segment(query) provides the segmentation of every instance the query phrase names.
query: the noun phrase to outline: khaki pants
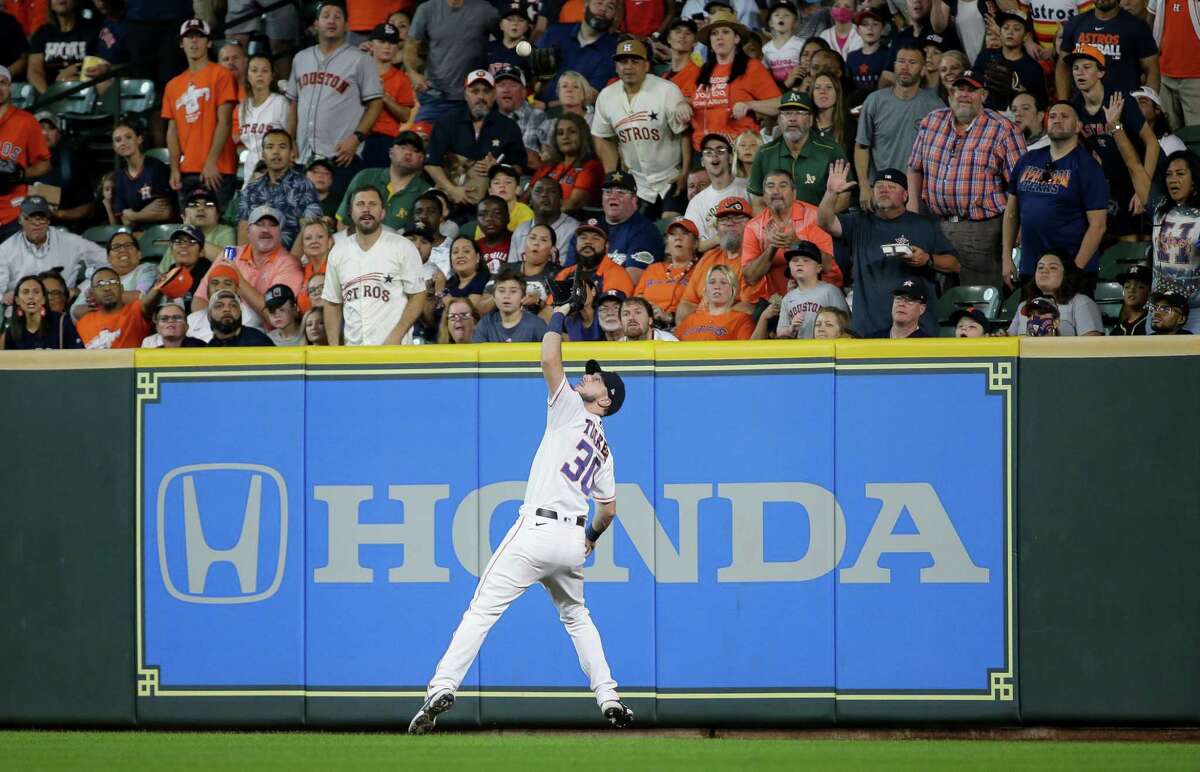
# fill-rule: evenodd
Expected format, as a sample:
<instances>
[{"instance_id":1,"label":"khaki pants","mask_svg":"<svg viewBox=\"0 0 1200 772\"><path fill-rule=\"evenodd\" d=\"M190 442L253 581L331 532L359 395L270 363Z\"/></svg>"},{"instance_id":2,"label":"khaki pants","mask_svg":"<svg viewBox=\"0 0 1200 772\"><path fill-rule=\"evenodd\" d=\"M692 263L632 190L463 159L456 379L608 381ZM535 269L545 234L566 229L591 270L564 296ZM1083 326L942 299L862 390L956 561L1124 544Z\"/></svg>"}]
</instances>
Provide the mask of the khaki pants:
<instances>
[{"instance_id":1,"label":"khaki pants","mask_svg":"<svg viewBox=\"0 0 1200 772\"><path fill-rule=\"evenodd\" d=\"M1178 131L1182 126L1200 125L1200 79L1178 79L1163 75L1161 79L1160 95L1163 105L1163 109L1172 131Z\"/></svg>"},{"instance_id":2,"label":"khaki pants","mask_svg":"<svg viewBox=\"0 0 1200 772\"><path fill-rule=\"evenodd\" d=\"M997 287L1003 287L1001 274L1002 218L998 216L988 220L953 222L944 218L940 223L943 232L958 252L961 269L958 277L960 285L981 285Z\"/></svg>"}]
</instances>

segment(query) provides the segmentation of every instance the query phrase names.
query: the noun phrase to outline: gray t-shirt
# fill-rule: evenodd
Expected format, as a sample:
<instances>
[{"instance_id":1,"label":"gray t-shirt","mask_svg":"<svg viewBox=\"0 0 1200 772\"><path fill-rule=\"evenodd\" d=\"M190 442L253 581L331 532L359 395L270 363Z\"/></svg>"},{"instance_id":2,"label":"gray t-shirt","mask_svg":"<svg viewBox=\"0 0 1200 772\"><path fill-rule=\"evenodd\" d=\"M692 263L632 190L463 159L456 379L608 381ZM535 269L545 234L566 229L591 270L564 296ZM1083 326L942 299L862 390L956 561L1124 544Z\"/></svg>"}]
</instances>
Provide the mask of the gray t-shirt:
<instances>
[{"instance_id":1,"label":"gray t-shirt","mask_svg":"<svg viewBox=\"0 0 1200 772\"><path fill-rule=\"evenodd\" d=\"M832 306L849 312L844 296L839 289L825 282L818 282L816 287L809 289L796 288L788 292L782 299L777 329L777 336L785 323L789 323L794 334L790 336L799 339L813 339L815 322L818 313L823 307Z\"/></svg>"},{"instance_id":2,"label":"gray t-shirt","mask_svg":"<svg viewBox=\"0 0 1200 772\"><path fill-rule=\"evenodd\" d=\"M547 329L546 323L540 318L524 310L522 316L517 325L511 328L504 327L501 320L499 311L493 311L482 318L475 328L472 341L476 343L505 343L540 342Z\"/></svg>"},{"instance_id":3,"label":"gray t-shirt","mask_svg":"<svg viewBox=\"0 0 1200 772\"><path fill-rule=\"evenodd\" d=\"M911 100L901 100L895 96L891 88L873 92L864 102L858 125L856 144L871 148L871 178L873 182L876 170L891 168L906 170L920 121L933 110L944 107L935 90L922 88Z\"/></svg>"},{"instance_id":4,"label":"gray t-shirt","mask_svg":"<svg viewBox=\"0 0 1200 772\"><path fill-rule=\"evenodd\" d=\"M299 328L295 336L289 337L285 337L282 330L276 329L272 329L267 332L268 337L273 341L276 346L301 346L306 345L303 328Z\"/></svg>"},{"instance_id":5,"label":"gray t-shirt","mask_svg":"<svg viewBox=\"0 0 1200 772\"><path fill-rule=\"evenodd\" d=\"M496 8L483 0L466 0L461 7L453 8L444 0L430 0L417 7L409 32L410 39L428 44L425 74L436 97L462 101L464 92L464 79L470 71L486 68L486 52L489 35L498 25L499 17Z\"/></svg>"}]
</instances>

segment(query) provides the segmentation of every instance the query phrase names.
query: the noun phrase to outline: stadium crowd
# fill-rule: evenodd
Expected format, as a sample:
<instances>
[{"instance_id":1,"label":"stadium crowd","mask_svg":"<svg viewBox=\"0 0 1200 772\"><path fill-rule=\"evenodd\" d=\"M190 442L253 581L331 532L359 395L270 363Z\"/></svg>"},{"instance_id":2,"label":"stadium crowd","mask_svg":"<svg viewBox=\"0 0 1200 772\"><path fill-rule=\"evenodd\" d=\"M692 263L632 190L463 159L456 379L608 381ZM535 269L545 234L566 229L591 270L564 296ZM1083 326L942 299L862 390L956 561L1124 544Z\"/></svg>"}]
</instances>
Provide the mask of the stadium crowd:
<instances>
[{"instance_id":1,"label":"stadium crowd","mask_svg":"<svg viewBox=\"0 0 1200 772\"><path fill-rule=\"evenodd\" d=\"M1189 334L1200 325L1200 4L1194 0L811 0L324 0L308 4L255 0L5 0L0 18L0 271L5 349L538 342L555 307L566 313L570 340L734 340L776 338ZM84 115L58 93L82 81L95 107ZM126 84L151 83L154 101L127 112Z\"/></svg>"}]
</instances>

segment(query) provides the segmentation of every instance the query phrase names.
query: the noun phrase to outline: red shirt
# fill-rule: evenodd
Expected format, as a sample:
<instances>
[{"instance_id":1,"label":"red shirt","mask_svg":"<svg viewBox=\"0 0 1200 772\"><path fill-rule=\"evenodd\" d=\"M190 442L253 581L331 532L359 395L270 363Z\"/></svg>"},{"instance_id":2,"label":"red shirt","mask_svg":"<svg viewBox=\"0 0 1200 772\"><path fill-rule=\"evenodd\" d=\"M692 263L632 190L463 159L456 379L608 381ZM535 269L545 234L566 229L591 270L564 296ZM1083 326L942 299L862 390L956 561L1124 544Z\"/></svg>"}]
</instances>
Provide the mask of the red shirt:
<instances>
[{"instance_id":1,"label":"red shirt","mask_svg":"<svg viewBox=\"0 0 1200 772\"><path fill-rule=\"evenodd\" d=\"M624 0L626 32L642 37L647 37L659 29L665 17L665 0Z\"/></svg>"},{"instance_id":2,"label":"red shirt","mask_svg":"<svg viewBox=\"0 0 1200 772\"><path fill-rule=\"evenodd\" d=\"M40 126L31 113L10 105L0 116L0 159L13 161L18 166L27 169L33 165L50 159L50 153ZM0 198L0 224L6 225L15 221L19 214L19 205L27 194L28 186L23 183L13 187L7 194Z\"/></svg>"},{"instance_id":3,"label":"red shirt","mask_svg":"<svg viewBox=\"0 0 1200 772\"><path fill-rule=\"evenodd\" d=\"M805 202L795 201L789 217L796 238L811 241L825 254L833 254L832 237L817 225L817 207ZM768 299L774 294L783 295L788 291L787 262L783 257L785 249L775 249L767 275L756 284L744 287L741 300L751 302ZM768 207L748 223L744 232L741 259L743 267L757 259L765 249L767 224L774 216ZM840 270L834 262L832 269L822 272L822 280L840 288L843 283L843 278Z\"/></svg>"},{"instance_id":4,"label":"red shirt","mask_svg":"<svg viewBox=\"0 0 1200 772\"><path fill-rule=\"evenodd\" d=\"M402 106L412 108L415 104L415 96L411 81L405 72L392 65L381 79L384 93ZM371 133L394 137L399 133L400 124L385 106L371 129Z\"/></svg>"},{"instance_id":5,"label":"red shirt","mask_svg":"<svg viewBox=\"0 0 1200 772\"><path fill-rule=\"evenodd\" d=\"M489 272L495 276L507 262L511 244L511 232L505 231L502 237L493 242L488 242L480 239L477 243L481 256Z\"/></svg>"},{"instance_id":6,"label":"red shirt","mask_svg":"<svg viewBox=\"0 0 1200 772\"><path fill-rule=\"evenodd\" d=\"M542 177L548 177L559 182L564 203L577 188L588 192L583 205L590 206L598 203L600 190L605 175L602 164L596 159L591 159L581 164L560 163L555 166L541 166L533 175L530 186Z\"/></svg>"}]
</instances>

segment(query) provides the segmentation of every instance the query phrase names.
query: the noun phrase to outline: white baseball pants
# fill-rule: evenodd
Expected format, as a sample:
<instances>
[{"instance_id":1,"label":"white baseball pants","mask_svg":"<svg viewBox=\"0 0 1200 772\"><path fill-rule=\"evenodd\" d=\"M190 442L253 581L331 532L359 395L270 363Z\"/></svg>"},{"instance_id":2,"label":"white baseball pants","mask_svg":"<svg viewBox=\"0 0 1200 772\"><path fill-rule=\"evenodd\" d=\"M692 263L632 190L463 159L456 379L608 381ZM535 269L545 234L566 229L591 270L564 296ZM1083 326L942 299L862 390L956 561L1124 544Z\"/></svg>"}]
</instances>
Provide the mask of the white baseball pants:
<instances>
[{"instance_id":1,"label":"white baseball pants","mask_svg":"<svg viewBox=\"0 0 1200 772\"><path fill-rule=\"evenodd\" d=\"M541 582L549 593L572 640L581 666L600 705L606 701L619 699L598 632L584 603L582 565L586 557L584 531L572 518L567 521L523 514L508 532L482 573L474 595L428 686L429 696L444 690L456 691L490 630L512 603L535 582Z\"/></svg>"}]
</instances>

